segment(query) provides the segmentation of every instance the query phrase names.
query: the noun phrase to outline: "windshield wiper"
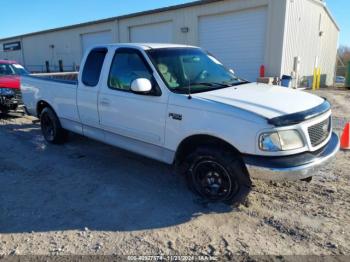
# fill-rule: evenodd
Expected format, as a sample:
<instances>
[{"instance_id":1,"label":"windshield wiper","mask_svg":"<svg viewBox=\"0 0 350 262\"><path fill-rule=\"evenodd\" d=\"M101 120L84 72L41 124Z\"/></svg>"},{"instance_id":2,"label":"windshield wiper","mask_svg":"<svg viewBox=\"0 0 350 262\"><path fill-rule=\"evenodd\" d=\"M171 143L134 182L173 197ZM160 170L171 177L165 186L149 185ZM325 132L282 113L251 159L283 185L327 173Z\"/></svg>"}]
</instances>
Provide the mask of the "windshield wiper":
<instances>
[{"instance_id":1,"label":"windshield wiper","mask_svg":"<svg viewBox=\"0 0 350 262\"><path fill-rule=\"evenodd\" d=\"M238 82L232 83L227 83L229 82L225 83L230 86L236 86L249 83L251 82L244 80L239 80Z\"/></svg>"},{"instance_id":2,"label":"windshield wiper","mask_svg":"<svg viewBox=\"0 0 350 262\"><path fill-rule=\"evenodd\" d=\"M196 82L190 83L190 85L186 87L186 86L180 88L184 90L183 91L187 90L190 95L191 92L195 93L211 91L219 89L231 87L237 85L248 83L250 83L247 81L241 81L243 82L236 83L220 82L222 83L216 82ZM192 92L190 86L194 86L196 85L201 85L207 87L200 90L192 90ZM211 87L213 88L208 88Z\"/></svg>"},{"instance_id":3,"label":"windshield wiper","mask_svg":"<svg viewBox=\"0 0 350 262\"><path fill-rule=\"evenodd\" d=\"M190 84L192 85L190 86L195 85L200 85L214 87L230 87L231 85L227 83L210 82L209 82L195 82Z\"/></svg>"}]
</instances>

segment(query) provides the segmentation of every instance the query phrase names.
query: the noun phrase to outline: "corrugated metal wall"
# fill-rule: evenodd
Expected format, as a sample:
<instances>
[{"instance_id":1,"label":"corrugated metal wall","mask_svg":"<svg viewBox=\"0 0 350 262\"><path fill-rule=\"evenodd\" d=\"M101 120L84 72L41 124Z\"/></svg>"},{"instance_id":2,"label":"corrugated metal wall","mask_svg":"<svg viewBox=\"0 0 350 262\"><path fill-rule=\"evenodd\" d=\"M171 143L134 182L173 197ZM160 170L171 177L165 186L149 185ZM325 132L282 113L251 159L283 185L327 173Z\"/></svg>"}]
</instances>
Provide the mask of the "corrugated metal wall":
<instances>
[{"instance_id":1,"label":"corrugated metal wall","mask_svg":"<svg viewBox=\"0 0 350 262\"><path fill-rule=\"evenodd\" d=\"M199 45L199 23L201 18L210 15L232 13L262 7L267 7L266 37L264 60L267 75L278 76L291 73L293 65L293 59L296 55L301 57L301 75L312 76L316 56L319 56L319 62L323 74L327 75L325 82L331 84L333 75L337 45L338 31L321 4L315 4L318 0L226 0L161 12L136 16L116 18L111 20L59 30L55 30L6 40L6 42L21 40L23 49L19 51L0 53L0 58L5 58L17 60L29 67L29 69L39 71L44 68L46 60L57 67L59 60L63 60L65 66L70 67L74 64L79 65L83 53L82 34L110 31L114 42L128 42L132 40L132 30L144 26L165 23L171 24L172 42L193 45ZM324 33L323 37L319 37L319 28L320 14L321 18L321 29ZM182 28L188 28L187 32L183 33ZM5 42L0 40L0 47ZM232 52L239 52L239 50L232 50ZM50 48L53 44L55 48Z\"/></svg>"},{"instance_id":2,"label":"corrugated metal wall","mask_svg":"<svg viewBox=\"0 0 350 262\"><path fill-rule=\"evenodd\" d=\"M321 69L322 80L322 84L331 85L333 84L339 31L325 10L320 1L314 0L287 0L287 7L285 33L282 62L282 74L290 75L293 69L294 57L299 56L301 59L300 72L300 76L311 78L316 64L316 60L318 60L318 64ZM321 36L319 32L323 32Z\"/></svg>"},{"instance_id":3,"label":"corrugated metal wall","mask_svg":"<svg viewBox=\"0 0 350 262\"><path fill-rule=\"evenodd\" d=\"M45 61L49 61L53 65L58 65L58 60L63 60L65 66L72 67L73 63L79 65L82 57L82 34L106 31L111 31L114 42L128 42L132 41L132 34L133 29L143 26L165 23L171 24L172 42L193 45L199 45L199 21L201 17L210 15L232 13L262 7L268 7L268 20L266 25L266 48L264 56L264 63L267 67L267 73L271 74L275 74L280 71L281 55L276 56L276 50L280 55L282 51L283 26L284 16L284 12L279 11L283 5L280 0L226 0L161 12L136 16L117 18L113 21L99 23L80 26L25 36L21 39L23 48L21 52L8 52L5 57L8 58L11 54L13 59L17 60L27 66L32 70L40 70L40 67L44 68ZM181 28L186 28L189 30L184 33ZM13 39L6 39L7 43ZM239 52L239 50L232 50L232 52ZM153 32L154 35L160 32ZM55 48L50 48L53 44ZM3 42L0 40L1 47ZM258 69L256 73L258 77Z\"/></svg>"},{"instance_id":4,"label":"corrugated metal wall","mask_svg":"<svg viewBox=\"0 0 350 262\"><path fill-rule=\"evenodd\" d=\"M22 50L10 51L11 52L3 51L3 44L4 43L21 42L22 42L22 39L20 38L14 38L9 41L7 41L2 43L0 40L0 59L14 60L19 62L22 63L23 63L24 59L23 58L23 54ZM23 49L23 46L22 47Z\"/></svg>"},{"instance_id":5,"label":"corrugated metal wall","mask_svg":"<svg viewBox=\"0 0 350 262\"><path fill-rule=\"evenodd\" d=\"M3 42L0 41L0 47L4 43L16 41L21 41L22 46L22 50L16 51L12 51L0 53L0 58L13 59L25 65L30 71L41 71L45 69L45 61L48 61L52 67L51 70L58 70L58 61L61 60L64 62L65 70L68 71L73 69L73 65L79 65L83 54L82 35L88 33L110 31L114 40L116 33L116 27L113 22L99 24L79 27L66 30L62 30L26 36L20 38L7 40Z\"/></svg>"}]
</instances>

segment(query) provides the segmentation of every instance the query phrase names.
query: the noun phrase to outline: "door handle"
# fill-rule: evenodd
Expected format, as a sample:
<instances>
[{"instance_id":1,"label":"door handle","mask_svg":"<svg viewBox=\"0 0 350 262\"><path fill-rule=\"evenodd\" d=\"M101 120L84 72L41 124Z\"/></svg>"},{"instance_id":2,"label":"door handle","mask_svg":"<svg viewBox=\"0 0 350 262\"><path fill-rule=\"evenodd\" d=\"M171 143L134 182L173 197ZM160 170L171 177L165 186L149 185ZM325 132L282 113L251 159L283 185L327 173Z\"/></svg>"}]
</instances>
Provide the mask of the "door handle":
<instances>
[{"instance_id":1,"label":"door handle","mask_svg":"<svg viewBox=\"0 0 350 262\"><path fill-rule=\"evenodd\" d=\"M109 106L110 105L110 101L107 99L101 99L100 101L100 105L105 106Z\"/></svg>"}]
</instances>

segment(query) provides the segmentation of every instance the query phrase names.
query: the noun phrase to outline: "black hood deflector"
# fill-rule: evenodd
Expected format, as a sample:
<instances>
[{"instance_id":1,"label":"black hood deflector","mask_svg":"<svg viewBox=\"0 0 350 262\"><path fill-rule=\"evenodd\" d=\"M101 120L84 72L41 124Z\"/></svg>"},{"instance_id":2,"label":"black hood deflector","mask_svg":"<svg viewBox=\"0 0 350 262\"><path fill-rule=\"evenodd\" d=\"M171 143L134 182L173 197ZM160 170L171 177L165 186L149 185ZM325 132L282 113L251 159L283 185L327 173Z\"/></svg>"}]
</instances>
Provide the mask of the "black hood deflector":
<instances>
[{"instance_id":1,"label":"black hood deflector","mask_svg":"<svg viewBox=\"0 0 350 262\"><path fill-rule=\"evenodd\" d=\"M329 102L325 99L323 103L318 106L315 107L304 111L286 115L269 119L268 118L268 123L277 127L293 125L298 124L302 122L313 118L323 114L330 110L331 106Z\"/></svg>"}]
</instances>

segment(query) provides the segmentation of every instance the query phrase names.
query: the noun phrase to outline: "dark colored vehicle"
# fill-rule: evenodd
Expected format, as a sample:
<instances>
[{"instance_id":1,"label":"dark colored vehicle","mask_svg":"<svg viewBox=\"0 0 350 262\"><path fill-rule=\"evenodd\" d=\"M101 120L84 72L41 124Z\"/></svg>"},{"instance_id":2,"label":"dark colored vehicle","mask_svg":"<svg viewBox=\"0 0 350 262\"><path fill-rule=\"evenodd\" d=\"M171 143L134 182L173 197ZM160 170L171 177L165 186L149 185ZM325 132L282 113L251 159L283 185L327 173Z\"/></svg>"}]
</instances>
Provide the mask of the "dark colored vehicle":
<instances>
[{"instance_id":1,"label":"dark colored vehicle","mask_svg":"<svg viewBox=\"0 0 350 262\"><path fill-rule=\"evenodd\" d=\"M1 113L6 113L11 110L16 110L21 100L20 83L20 76L30 74L23 66L19 64L15 61L5 60L0 60L0 109Z\"/></svg>"}]
</instances>

